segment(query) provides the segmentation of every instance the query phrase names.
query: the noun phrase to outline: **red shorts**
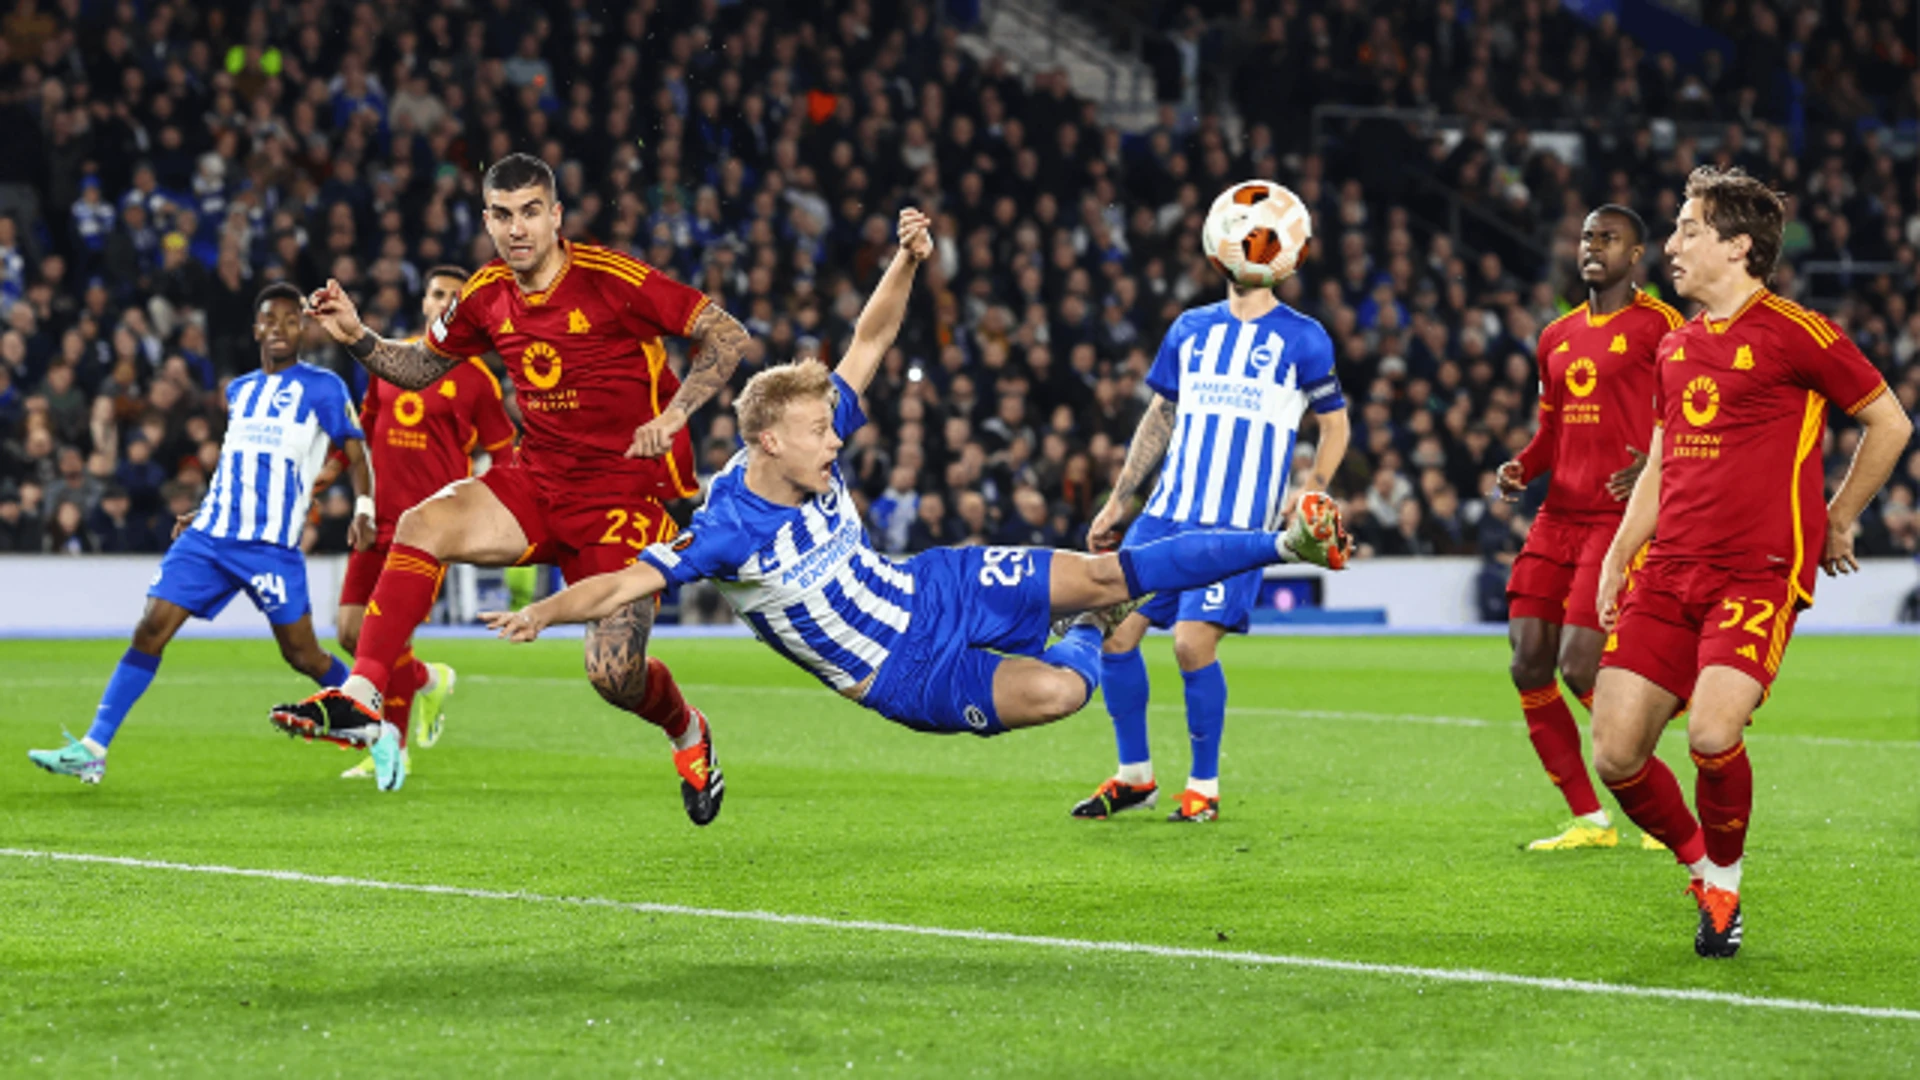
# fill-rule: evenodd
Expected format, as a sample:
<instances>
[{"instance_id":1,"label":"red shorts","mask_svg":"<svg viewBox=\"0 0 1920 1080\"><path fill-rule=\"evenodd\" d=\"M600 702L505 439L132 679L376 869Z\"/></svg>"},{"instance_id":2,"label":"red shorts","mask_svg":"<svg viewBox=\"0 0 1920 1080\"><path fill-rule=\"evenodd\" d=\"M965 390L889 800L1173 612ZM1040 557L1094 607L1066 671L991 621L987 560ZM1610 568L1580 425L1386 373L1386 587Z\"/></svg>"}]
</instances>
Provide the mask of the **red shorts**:
<instances>
[{"instance_id":1,"label":"red shorts","mask_svg":"<svg viewBox=\"0 0 1920 1080\"><path fill-rule=\"evenodd\" d=\"M552 488L515 460L496 464L479 478L512 514L530 543L515 565L542 564L558 565L567 584L633 565L639 551L651 544L673 538L678 527L656 498L634 494L627 485L609 484L602 488Z\"/></svg>"},{"instance_id":2,"label":"red shorts","mask_svg":"<svg viewBox=\"0 0 1920 1080\"><path fill-rule=\"evenodd\" d=\"M1798 616L1793 583L1785 572L1738 571L1658 559L1639 569L1623 596L1619 621L1606 644L1601 666L1622 668L1640 675L1683 700L1691 699L1698 673L1710 666L1729 667L1747 674L1770 691Z\"/></svg>"},{"instance_id":3,"label":"red shorts","mask_svg":"<svg viewBox=\"0 0 1920 1080\"><path fill-rule=\"evenodd\" d=\"M1510 618L1536 618L1548 622L1601 630L1595 602L1602 563L1619 524L1611 520L1591 525L1565 521L1543 513L1534 520L1524 547L1514 563L1507 588Z\"/></svg>"}]
</instances>

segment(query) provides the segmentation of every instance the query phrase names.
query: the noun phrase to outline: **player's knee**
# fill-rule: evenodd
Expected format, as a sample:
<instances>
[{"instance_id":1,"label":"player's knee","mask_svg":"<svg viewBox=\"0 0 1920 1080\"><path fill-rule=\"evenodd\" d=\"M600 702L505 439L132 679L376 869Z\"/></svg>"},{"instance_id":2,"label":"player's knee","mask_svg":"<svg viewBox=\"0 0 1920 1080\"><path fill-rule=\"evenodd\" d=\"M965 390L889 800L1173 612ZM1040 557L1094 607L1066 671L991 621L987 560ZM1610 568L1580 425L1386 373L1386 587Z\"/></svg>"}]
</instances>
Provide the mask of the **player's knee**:
<instances>
[{"instance_id":1,"label":"player's knee","mask_svg":"<svg viewBox=\"0 0 1920 1080\"><path fill-rule=\"evenodd\" d=\"M151 655L159 655L167 643L168 636L164 627L157 625L151 620L144 619L136 626L131 645L137 651Z\"/></svg>"},{"instance_id":2,"label":"player's knee","mask_svg":"<svg viewBox=\"0 0 1920 1080\"><path fill-rule=\"evenodd\" d=\"M1510 662L1510 675L1515 687L1524 690L1536 689L1555 683L1555 666L1550 654L1543 655L1541 650L1516 648Z\"/></svg>"},{"instance_id":3,"label":"player's knee","mask_svg":"<svg viewBox=\"0 0 1920 1080\"><path fill-rule=\"evenodd\" d=\"M1690 751L1707 756L1719 755L1732 748L1744 738L1745 729L1750 713L1715 707L1715 703L1697 703L1688 716L1688 738Z\"/></svg>"},{"instance_id":4,"label":"player's knee","mask_svg":"<svg viewBox=\"0 0 1920 1080\"><path fill-rule=\"evenodd\" d=\"M1082 559L1083 570L1089 584L1104 592L1110 592L1120 597L1127 595L1127 583L1125 574L1117 556L1106 555Z\"/></svg>"},{"instance_id":5,"label":"player's knee","mask_svg":"<svg viewBox=\"0 0 1920 1080\"><path fill-rule=\"evenodd\" d=\"M347 626L343 625L337 629L337 640L342 650L350 655L358 653L359 633L358 626Z\"/></svg>"},{"instance_id":6,"label":"player's knee","mask_svg":"<svg viewBox=\"0 0 1920 1080\"><path fill-rule=\"evenodd\" d=\"M1176 662L1182 671L1189 672L1198 671L1214 663L1217 658L1217 645L1209 640L1199 640L1177 635L1175 639L1174 648Z\"/></svg>"},{"instance_id":7,"label":"player's knee","mask_svg":"<svg viewBox=\"0 0 1920 1080\"><path fill-rule=\"evenodd\" d=\"M1055 669L1035 689L1039 709L1050 719L1059 719L1077 712L1086 706L1092 695L1086 680L1076 673L1065 669Z\"/></svg>"},{"instance_id":8,"label":"player's knee","mask_svg":"<svg viewBox=\"0 0 1920 1080\"><path fill-rule=\"evenodd\" d=\"M444 530L440 526L438 513L424 504L403 512L396 525L393 542L425 551L439 558L443 553Z\"/></svg>"},{"instance_id":9,"label":"player's knee","mask_svg":"<svg viewBox=\"0 0 1920 1080\"><path fill-rule=\"evenodd\" d=\"M1577 696L1584 696L1593 691L1596 683L1598 668L1598 660L1562 658L1559 671L1568 688Z\"/></svg>"},{"instance_id":10,"label":"player's knee","mask_svg":"<svg viewBox=\"0 0 1920 1080\"><path fill-rule=\"evenodd\" d=\"M1604 782L1613 783L1630 778L1639 772L1646 762L1647 752L1640 740L1634 738L1626 728L1612 718L1596 710L1592 731L1594 768Z\"/></svg>"}]
</instances>

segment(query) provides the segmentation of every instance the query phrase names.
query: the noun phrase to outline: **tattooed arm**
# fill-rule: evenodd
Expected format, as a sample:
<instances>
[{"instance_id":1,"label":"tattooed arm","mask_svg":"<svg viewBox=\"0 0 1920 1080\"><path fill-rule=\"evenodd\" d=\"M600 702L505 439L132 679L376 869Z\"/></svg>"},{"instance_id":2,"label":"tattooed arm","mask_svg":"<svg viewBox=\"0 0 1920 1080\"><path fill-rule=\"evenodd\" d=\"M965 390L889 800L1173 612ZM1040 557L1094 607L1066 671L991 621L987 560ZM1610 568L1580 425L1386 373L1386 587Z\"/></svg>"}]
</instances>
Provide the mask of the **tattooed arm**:
<instances>
[{"instance_id":1,"label":"tattooed arm","mask_svg":"<svg viewBox=\"0 0 1920 1080\"><path fill-rule=\"evenodd\" d=\"M1126 521L1131 515L1131 502L1146 481L1161 465L1170 441L1177 412L1177 403L1156 394L1135 432L1121 473L1109 498L1089 528L1088 545L1090 550L1109 550L1118 547Z\"/></svg>"},{"instance_id":2,"label":"tattooed arm","mask_svg":"<svg viewBox=\"0 0 1920 1080\"><path fill-rule=\"evenodd\" d=\"M349 353L372 373L404 389L416 391L428 388L456 366L458 361L435 351L420 341L402 342L383 338L363 329L361 336L346 346Z\"/></svg>"},{"instance_id":3,"label":"tattooed arm","mask_svg":"<svg viewBox=\"0 0 1920 1080\"><path fill-rule=\"evenodd\" d=\"M710 301L700 312L687 335L697 346L692 361L678 391L659 416L636 430L632 444L626 453L627 457L657 457L671 450L673 436L685 426L690 416L713 397L732 378L749 340L748 332L739 321Z\"/></svg>"},{"instance_id":4,"label":"tattooed arm","mask_svg":"<svg viewBox=\"0 0 1920 1080\"><path fill-rule=\"evenodd\" d=\"M308 299L308 313L368 371L405 389L420 390L430 386L458 363L456 359L439 354L421 342L408 343L388 340L370 332L361 321L354 303L337 281L330 279L325 287L315 291Z\"/></svg>"}]
</instances>

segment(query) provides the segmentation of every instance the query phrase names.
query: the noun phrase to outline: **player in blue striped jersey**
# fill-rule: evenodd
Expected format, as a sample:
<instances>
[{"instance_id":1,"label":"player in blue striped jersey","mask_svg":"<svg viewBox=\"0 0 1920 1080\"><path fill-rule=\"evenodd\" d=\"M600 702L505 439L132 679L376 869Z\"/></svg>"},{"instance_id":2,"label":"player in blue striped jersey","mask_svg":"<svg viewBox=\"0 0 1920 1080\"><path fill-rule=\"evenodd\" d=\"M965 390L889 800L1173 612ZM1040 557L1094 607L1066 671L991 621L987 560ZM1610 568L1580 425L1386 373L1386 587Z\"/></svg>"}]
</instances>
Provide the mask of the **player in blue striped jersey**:
<instances>
[{"instance_id":1,"label":"player in blue striped jersey","mask_svg":"<svg viewBox=\"0 0 1920 1080\"><path fill-rule=\"evenodd\" d=\"M48 771L97 784L103 776L107 749L124 718L152 682L165 647L190 617L213 618L241 591L266 616L287 663L323 686L340 684L347 677L347 666L320 647L315 635L300 544L315 481L332 441L342 445L347 455L357 510L348 535L356 548L366 548L375 539L372 478L352 401L344 383L334 372L298 362L305 299L296 287L280 282L261 291L255 305L254 336L260 347L261 368L231 381L226 394L228 423L219 464L199 509L176 522L175 538L150 586L145 611L122 658L109 681L87 735L58 750L30 750L30 760ZM398 761L397 730L391 730L384 753L375 745L375 754Z\"/></svg>"},{"instance_id":2,"label":"player in blue striped jersey","mask_svg":"<svg viewBox=\"0 0 1920 1080\"><path fill-rule=\"evenodd\" d=\"M1159 476L1141 515L1126 532L1122 551L1200 529L1273 530L1281 520L1299 424L1311 408L1321 434L1307 491L1321 491L1345 455L1351 432L1330 338L1321 324L1281 303L1270 288L1245 289L1229 283L1228 299L1184 312L1169 329L1146 379L1155 396L1135 433L1121 477L1089 529L1089 549L1104 550L1119 542L1134 496L1150 473ZM1186 591L1161 593L1125 620L1104 644L1103 683L1119 749L1119 772L1071 811L1075 817L1100 820L1125 809L1152 807L1157 797L1147 740L1148 677L1138 646L1149 627L1172 628L1176 660L1183 674L1192 763L1173 821L1210 821L1218 815L1218 761L1226 704L1226 680L1217 659L1218 643L1227 634L1247 631L1262 575L1253 569Z\"/></svg>"},{"instance_id":3,"label":"player in blue striped jersey","mask_svg":"<svg viewBox=\"0 0 1920 1080\"><path fill-rule=\"evenodd\" d=\"M648 547L633 567L592 578L516 613L486 613L487 623L511 640L530 641L549 623L585 621L679 583L712 578L765 643L834 690L903 725L929 732L989 735L1058 719L1081 709L1099 684L1101 640L1141 594L1195 587L1221 576L1293 559L1327 560L1326 547L1303 526L1293 531L1195 531L1119 554L1094 555L1029 548L935 548L898 564L874 552L836 460L844 440L866 421L858 399L899 330L915 267L933 251L925 217L910 209L901 215L901 248L860 317L851 347L834 372L809 362L768 369L749 382L736 404L746 448L714 479L705 505L676 541ZM1056 645L1045 647L1053 618L1080 614ZM1337 516L1327 503L1316 522L1329 537Z\"/></svg>"}]
</instances>

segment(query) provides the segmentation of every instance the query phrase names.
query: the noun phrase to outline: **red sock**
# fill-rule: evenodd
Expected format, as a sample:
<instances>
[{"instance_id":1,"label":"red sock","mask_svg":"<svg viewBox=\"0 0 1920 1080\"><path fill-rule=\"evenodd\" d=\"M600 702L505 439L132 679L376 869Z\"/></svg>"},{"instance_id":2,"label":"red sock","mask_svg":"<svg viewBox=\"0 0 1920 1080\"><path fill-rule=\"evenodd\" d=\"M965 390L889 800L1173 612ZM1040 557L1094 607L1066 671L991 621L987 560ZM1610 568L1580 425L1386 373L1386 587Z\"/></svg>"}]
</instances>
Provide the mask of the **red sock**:
<instances>
[{"instance_id":1,"label":"red sock","mask_svg":"<svg viewBox=\"0 0 1920 1080\"><path fill-rule=\"evenodd\" d=\"M387 690L383 696L384 719L398 727L402 749L406 747L409 731L411 701L425 683L427 673L424 665L417 660L409 647L399 659L389 678Z\"/></svg>"},{"instance_id":2,"label":"red sock","mask_svg":"<svg viewBox=\"0 0 1920 1080\"><path fill-rule=\"evenodd\" d=\"M352 674L367 678L383 695L402 652L408 649L412 634L430 613L443 571L441 564L425 551L396 542L392 546L367 608Z\"/></svg>"},{"instance_id":3,"label":"red sock","mask_svg":"<svg viewBox=\"0 0 1920 1080\"><path fill-rule=\"evenodd\" d=\"M645 692L637 713L643 718L663 729L670 739L677 739L686 733L692 720L692 715L668 667L656 658L648 656Z\"/></svg>"},{"instance_id":4,"label":"red sock","mask_svg":"<svg viewBox=\"0 0 1920 1080\"><path fill-rule=\"evenodd\" d=\"M1696 803L1705 836L1706 853L1717 866L1731 866L1742 857L1753 802L1753 783L1751 763L1742 741L1720 754L1709 757L1694 752L1692 758L1698 770L1696 784Z\"/></svg>"},{"instance_id":5,"label":"red sock","mask_svg":"<svg viewBox=\"0 0 1920 1080\"><path fill-rule=\"evenodd\" d=\"M1593 705L1595 692L1592 688L1579 695L1578 699L1590 716L1593 710Z\"/></svg>"},{"instance_id":6,"label":"red sock","mask_svg":"<svg viewBox=\"0 0 1920 1080\"><path fill-rule=\"evenodd\" d=\"M1626 815L1639 826L1667 846L1682 865L1689 865L1704 857L1706 852L1701 828L1688 808L1674 774L1657 756L1650 756L1646 765L1635 775L1625 780L1607 783Z\"/></svg>"},{"instance_id":7,"label":"red sock","mask_svg":"<svg viewBox=\"0 0 1920 1080\"><path fill-rule=\"evenodd\" d=\"M1538 689L1521 691L1520 696L1532 743L1550 779L1561 791L1573 814L1577 816L1594 813L1601 808L1582 754L1581 735L1556 683Z\"/></svg>"}]
</instances>

